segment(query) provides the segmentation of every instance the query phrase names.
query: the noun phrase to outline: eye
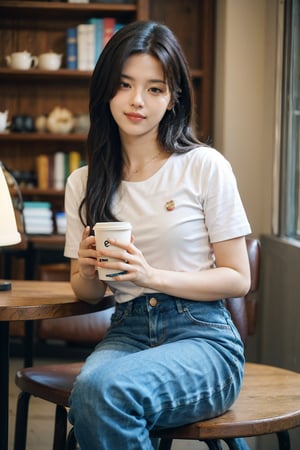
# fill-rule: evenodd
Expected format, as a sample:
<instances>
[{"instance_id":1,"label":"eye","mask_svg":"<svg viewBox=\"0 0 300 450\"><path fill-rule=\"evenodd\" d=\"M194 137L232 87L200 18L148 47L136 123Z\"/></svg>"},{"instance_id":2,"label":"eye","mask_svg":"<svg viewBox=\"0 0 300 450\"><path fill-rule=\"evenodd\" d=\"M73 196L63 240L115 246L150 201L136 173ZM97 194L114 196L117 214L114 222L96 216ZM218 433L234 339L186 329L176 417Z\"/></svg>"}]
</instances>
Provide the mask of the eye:
<instances>
[{"instance_id":1,"label":"eye","mask_svg":"<svg viewBox=\"0 0 300 450\"><path fill-rule=\"evenodd\" d=\"M128 89L130 88L130 84L124 81L121 81L119 87L120 85L120 89Z\"/></svg>"},{"instance_id":2,"label":"eye","mask_svg":"<svg viewBox=\"0 0 300 450\"><path fill-rule=\"evenodd\" d=\"M163 92L163 90L157 87L151 87L150 86L149 91L154 94L159 94Z\"/></svg>"}]
</instances>

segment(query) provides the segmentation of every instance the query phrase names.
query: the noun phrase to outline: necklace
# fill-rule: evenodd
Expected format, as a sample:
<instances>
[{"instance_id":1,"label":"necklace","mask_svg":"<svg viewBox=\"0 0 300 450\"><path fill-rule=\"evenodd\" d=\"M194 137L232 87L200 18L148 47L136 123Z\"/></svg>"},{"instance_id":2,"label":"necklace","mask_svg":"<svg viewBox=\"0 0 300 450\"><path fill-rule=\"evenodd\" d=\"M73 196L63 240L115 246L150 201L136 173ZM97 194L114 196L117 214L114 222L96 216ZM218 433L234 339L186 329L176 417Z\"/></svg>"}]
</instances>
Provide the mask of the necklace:
<instances>
[{"instance_id":1,"label":"necklace","mask_svg":"<svg viewBox=\"0 0 300 450\"><path fill-rule=\"evenodd\" d=\"M149 160L145 161L145 162L142 168L133 170L131 173L131 176L141 172L147 166L152 162L158 158L162 152L160 150L152 156ZM130 176L126 178L130 178ZM127 167L128 169L128 166Z\"/></svg>"}]
</instances>

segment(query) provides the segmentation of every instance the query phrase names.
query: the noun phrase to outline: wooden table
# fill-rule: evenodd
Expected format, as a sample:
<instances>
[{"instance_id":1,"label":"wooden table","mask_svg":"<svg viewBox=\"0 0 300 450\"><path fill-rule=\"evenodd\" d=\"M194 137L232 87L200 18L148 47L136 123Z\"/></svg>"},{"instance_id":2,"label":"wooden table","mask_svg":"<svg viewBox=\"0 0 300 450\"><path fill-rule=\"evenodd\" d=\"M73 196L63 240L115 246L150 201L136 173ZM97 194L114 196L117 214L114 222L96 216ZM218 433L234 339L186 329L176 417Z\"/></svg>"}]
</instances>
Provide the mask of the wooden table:
<instances>
[{"instance_id":1,"label":"wooden table","mask_svg":"<svg viewBox=\"0 0 300 450\"><path fill-rule=\"evenodd\" d=\"M17 280L12 282L12 291L0 291L0 450L8 450L8 427L9 405L9 322L19 320L32 322L41 319L53 318L84 314L106 309L114 305L112 296L105 297L101 302L96 305L92 305L78 300L74 295L70 286L69 282L24 281Z\"/></svg>"}]
</instances>

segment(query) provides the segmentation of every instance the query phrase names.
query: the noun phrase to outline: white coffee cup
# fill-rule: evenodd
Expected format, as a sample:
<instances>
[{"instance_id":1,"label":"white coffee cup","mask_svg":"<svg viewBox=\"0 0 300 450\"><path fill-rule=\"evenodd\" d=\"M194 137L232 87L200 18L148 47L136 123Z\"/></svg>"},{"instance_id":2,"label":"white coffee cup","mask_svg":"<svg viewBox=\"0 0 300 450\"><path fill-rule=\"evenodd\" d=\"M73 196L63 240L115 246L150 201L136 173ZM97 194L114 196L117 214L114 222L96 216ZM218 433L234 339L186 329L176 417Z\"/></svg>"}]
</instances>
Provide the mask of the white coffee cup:
<instances>
[{"instance_id":1,"label":"white coffee cup","mask_svg":"<svg viewBox=\"0 0 300 450\"><path fill-rule=\"evenodd\" d=\"M113 248L117 248L110 244L109 240L114 239L120 242L125 244L130 243L132 226L129 222L97 222L93 228L95 234L96 242L96 249L99 250L105 249L109 247ZM116 276L121 273L114 269L104 269L98 267L98 271L99 279L108 281L114 276ZM105 258L106 262L120 261L118 259L112 258Z\"/></svg>"},{"instance_id":2,"label":"white coffee cup","mask_svg":"<svg viewBox=\"0 0 300 450\"><path fill-rule=\"evenodd\" d=\"M22 52L15 52L5 57L7 64L7 65L13 69L26 70L37 66L38 60L36 56L31 56L30 52L24 51L20 51Z\"/></svg>"},{"instance_id":3,"label":"white coffee cup","mask_svg":"<svg viewBox=\"0 0 300 450\"><path fill-rule=\"evenodd\" d=\"M57 70L60 68L62 61L62 54L58 54L53 52L47 52L49 53L44 53L38 56L38 66L40 69L47 70Z\"/></svg>"}]
</instances>

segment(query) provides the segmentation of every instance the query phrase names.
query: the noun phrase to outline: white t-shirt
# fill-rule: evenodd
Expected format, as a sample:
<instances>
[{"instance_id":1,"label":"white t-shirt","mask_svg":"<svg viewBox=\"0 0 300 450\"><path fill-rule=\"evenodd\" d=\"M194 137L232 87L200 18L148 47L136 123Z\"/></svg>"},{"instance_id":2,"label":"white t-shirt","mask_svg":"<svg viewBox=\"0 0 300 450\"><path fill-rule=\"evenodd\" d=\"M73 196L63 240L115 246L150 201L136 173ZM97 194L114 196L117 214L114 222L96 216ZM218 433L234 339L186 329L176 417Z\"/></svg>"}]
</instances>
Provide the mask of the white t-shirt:
<instances>
[{"instance_id":1,"label":"white t-shirt","mask_svg":"<svg viewBox=\"0 0 300 450\"><path fill-rule=\"evenodd\" d=\"M172 154L162 167L152 176L146 180L137 182L123 181L114 199L113 210L115 216L121 221L131 222L136 246L140 249L150 265L157 268L175 271L198 271L213 267L214 259L210 244L250 234L251 230L239 194L235 177L228 161L217 151L208 147L199 147L185 154ZM78 207L85 193L87 174L87 166L73 172L68 179L65 197L65 206L67 221L65 256L72 258L78 258L78 248L82 237L83 227L78 214ZM155 291L136 286L130 282L108 282L109 287L114 291L117 302L126 302L138 296Z\"/></svg>"}]
</instances>

